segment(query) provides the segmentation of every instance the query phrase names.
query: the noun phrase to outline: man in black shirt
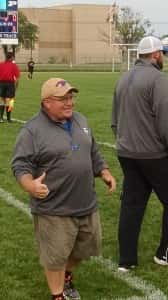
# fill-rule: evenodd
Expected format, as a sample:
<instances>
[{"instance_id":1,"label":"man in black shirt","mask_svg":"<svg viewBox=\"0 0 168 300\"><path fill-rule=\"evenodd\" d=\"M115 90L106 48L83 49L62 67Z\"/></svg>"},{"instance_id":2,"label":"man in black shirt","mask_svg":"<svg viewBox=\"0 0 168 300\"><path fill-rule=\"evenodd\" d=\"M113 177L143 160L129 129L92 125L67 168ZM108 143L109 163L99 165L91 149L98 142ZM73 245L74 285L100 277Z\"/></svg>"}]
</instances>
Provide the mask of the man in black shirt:
<instances>
[{"instance_id":1,"label":"man in black shirt","mask_svg":"<svg viewBox=\"0 0 168 300\"><path fill-rule=\"evenodd\" d=\"M28 78L31 79L32 79L34 70L34 67L35 63L31 57L29 62L28 60L27 66L28 68Z\"/></svg>"}]
</instances>

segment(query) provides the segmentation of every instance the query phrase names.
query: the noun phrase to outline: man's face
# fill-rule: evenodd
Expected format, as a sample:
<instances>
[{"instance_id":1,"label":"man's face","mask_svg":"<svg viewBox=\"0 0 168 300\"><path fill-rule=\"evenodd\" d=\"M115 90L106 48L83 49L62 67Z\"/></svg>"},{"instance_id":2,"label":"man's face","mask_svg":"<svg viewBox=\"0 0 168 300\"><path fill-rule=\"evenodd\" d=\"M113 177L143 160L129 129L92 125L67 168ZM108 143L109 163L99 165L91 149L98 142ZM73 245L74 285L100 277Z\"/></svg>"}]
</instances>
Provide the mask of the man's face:
<instances>
[{"instance_id":1,"label":"man's face","mask_svg":"<svg viewBox=\"0 0 168 300\"><path fill-rule=\"evenodd\" d=\"M46 109L48 114L52 119L56 120L61 121L71 118L73 112L74 102L74 95L72 92L68 92L65 96L61 97L52 96L44 100L43 101L44 108Z\"/></svg>"}]
</instances>

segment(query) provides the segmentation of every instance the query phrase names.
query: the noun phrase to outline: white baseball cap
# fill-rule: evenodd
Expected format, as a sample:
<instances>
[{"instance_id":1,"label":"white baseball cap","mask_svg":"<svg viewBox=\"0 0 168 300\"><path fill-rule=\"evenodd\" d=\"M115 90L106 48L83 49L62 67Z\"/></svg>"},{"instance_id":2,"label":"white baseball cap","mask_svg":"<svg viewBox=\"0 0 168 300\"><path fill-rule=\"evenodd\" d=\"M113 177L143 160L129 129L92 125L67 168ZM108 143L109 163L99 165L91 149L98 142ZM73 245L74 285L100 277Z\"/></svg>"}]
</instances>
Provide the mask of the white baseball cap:
<instances>
[{"instance_id":1,"label":"white baseball cap","mask_svg":"<svg viewBox=\"0 0 168 300\"><path fill-rule=\"evenodd\" d=\"M163 51L164 49L163 45L160 39L154 36L147 36L143 38L142 39L139 43L138 48L138 53L141 54L148 54L153 53L157 51Z\"/></svg>"}]
</instances>

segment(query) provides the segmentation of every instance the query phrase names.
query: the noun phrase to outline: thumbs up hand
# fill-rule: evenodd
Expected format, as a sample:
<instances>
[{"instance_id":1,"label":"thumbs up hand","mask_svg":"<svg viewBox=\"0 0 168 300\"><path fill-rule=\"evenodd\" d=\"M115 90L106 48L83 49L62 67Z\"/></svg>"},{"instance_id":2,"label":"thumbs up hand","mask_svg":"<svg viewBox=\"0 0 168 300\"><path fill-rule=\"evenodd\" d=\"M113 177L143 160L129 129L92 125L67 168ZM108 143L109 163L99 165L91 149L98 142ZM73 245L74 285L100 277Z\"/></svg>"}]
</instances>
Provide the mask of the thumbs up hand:
<instances>
[{"instance_id":1,"label":"thumbs up hand","mask_svg":"<svg viewBox=\"0 0 168 300\"><path fill-rule=\"evenodd\" d=\"M46 173L44 172L43 171L42 175L37 178L33 180L33 187L34 185L33 192L33 196L40 199L44 199L49 193L49 190L46 184L43 183L44 180L46 176Z\"/></svg>"},{"instance_id":2,"label":"thumbs up hand","mask_svg":"<svg viewBox=\"0 0 168 300\"><path fill-rule=\"evenodd\" d=\"M32 175L33 174L24 174L19 178L19 182L23 189L27 192L32 196L39 199L44 199L49 194L49 190L46 184L43 183L44 179L45 181L46 174L44 171L38 178L34 179Z\"/></svg>"}]
</instances>

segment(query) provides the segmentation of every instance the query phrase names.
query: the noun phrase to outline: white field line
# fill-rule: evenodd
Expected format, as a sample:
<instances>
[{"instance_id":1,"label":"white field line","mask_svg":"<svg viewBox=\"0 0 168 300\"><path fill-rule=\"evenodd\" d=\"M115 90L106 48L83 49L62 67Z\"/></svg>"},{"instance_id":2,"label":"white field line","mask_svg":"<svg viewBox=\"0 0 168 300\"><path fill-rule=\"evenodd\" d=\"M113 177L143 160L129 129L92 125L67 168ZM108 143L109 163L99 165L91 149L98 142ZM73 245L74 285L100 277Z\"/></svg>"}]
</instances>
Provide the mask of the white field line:
<instances>
[{"instance_id":1,"label":"white field line","mask_svg":"<svg viewBox=\"0 0 168 300\"><path fill-rule=\"evenodd\" d=\"M114 144L113 144L106 142L98 142L99 145L102 145L107 147L110 148L116 149L116 145Z\"/></svg>"},{"instance_id":2,"label":"white field line","mask_svg":"<svg viewBox=\"0 0 168 300\"><path fill-rule=\"evenodd\" d=\"M27 122L22 120L21 120L13 118L12 117L12 121L19 123L25 124Z\"/></svg>"},{"instance_id":3,"label":"white field line","mask_svg":"<svg viewBox=\"0 0 168 300\"><path fill-rule=\"evenodd\" d=\"M22 202L18 200L14 197L13 196L12 194L6 191L0 187L0 196L2 199L2 200L11 205L15 207L26 214L31 218L32 218L32 216L30 210L27 205Z\"/></svg>"},{"instance_id":4,"label":"white field line","mask_svg":"<svg viewBox=\"0 0 168 300\"><path fill-rule=\"evenodd\" d=\"M117 271L117 264L113 263L111 259L106 259L102 257L95 257L91 259L100 264L106 269L107 269L113 273L113 277L122 280L128 284L128 286L141 291L144 295L143 297L139 296L133 296L129 298L115 298L115 300L162 300L166 300L168 299L166 295L161 291L160 290L155 288L153 284L148 283L144 280L132 275L131 272L122 273Z\"/></svg>"},{"instance_id":5,"label":"white field line","mask_svg":"<svg viewBox=\"0 0 168 300\"><path fill-rule=\"evenodd\" d=\"M145 281L135 276L131 275L131 273L125 273L117 272L117 265L114 263L109 259L104 259L103 257L100 257L96 258L92 258L92 262L93 261L103 266L104 270L108 270L113 273L113 277L121 280L125 282L131 287L136 289L140 291L145 295L141 297L137 296L135 296L124 298L108 298L98 299L101 300L166 300L168 299L166 295L161 291L160 290L155 288L152 284L149 284ZM18 200L10 193L1 188L0 189L0 198L7 203L15 207L23 212L28 216L31 218L31 215L30 210L27 205Z\"/></svg>"}]
</instances>

